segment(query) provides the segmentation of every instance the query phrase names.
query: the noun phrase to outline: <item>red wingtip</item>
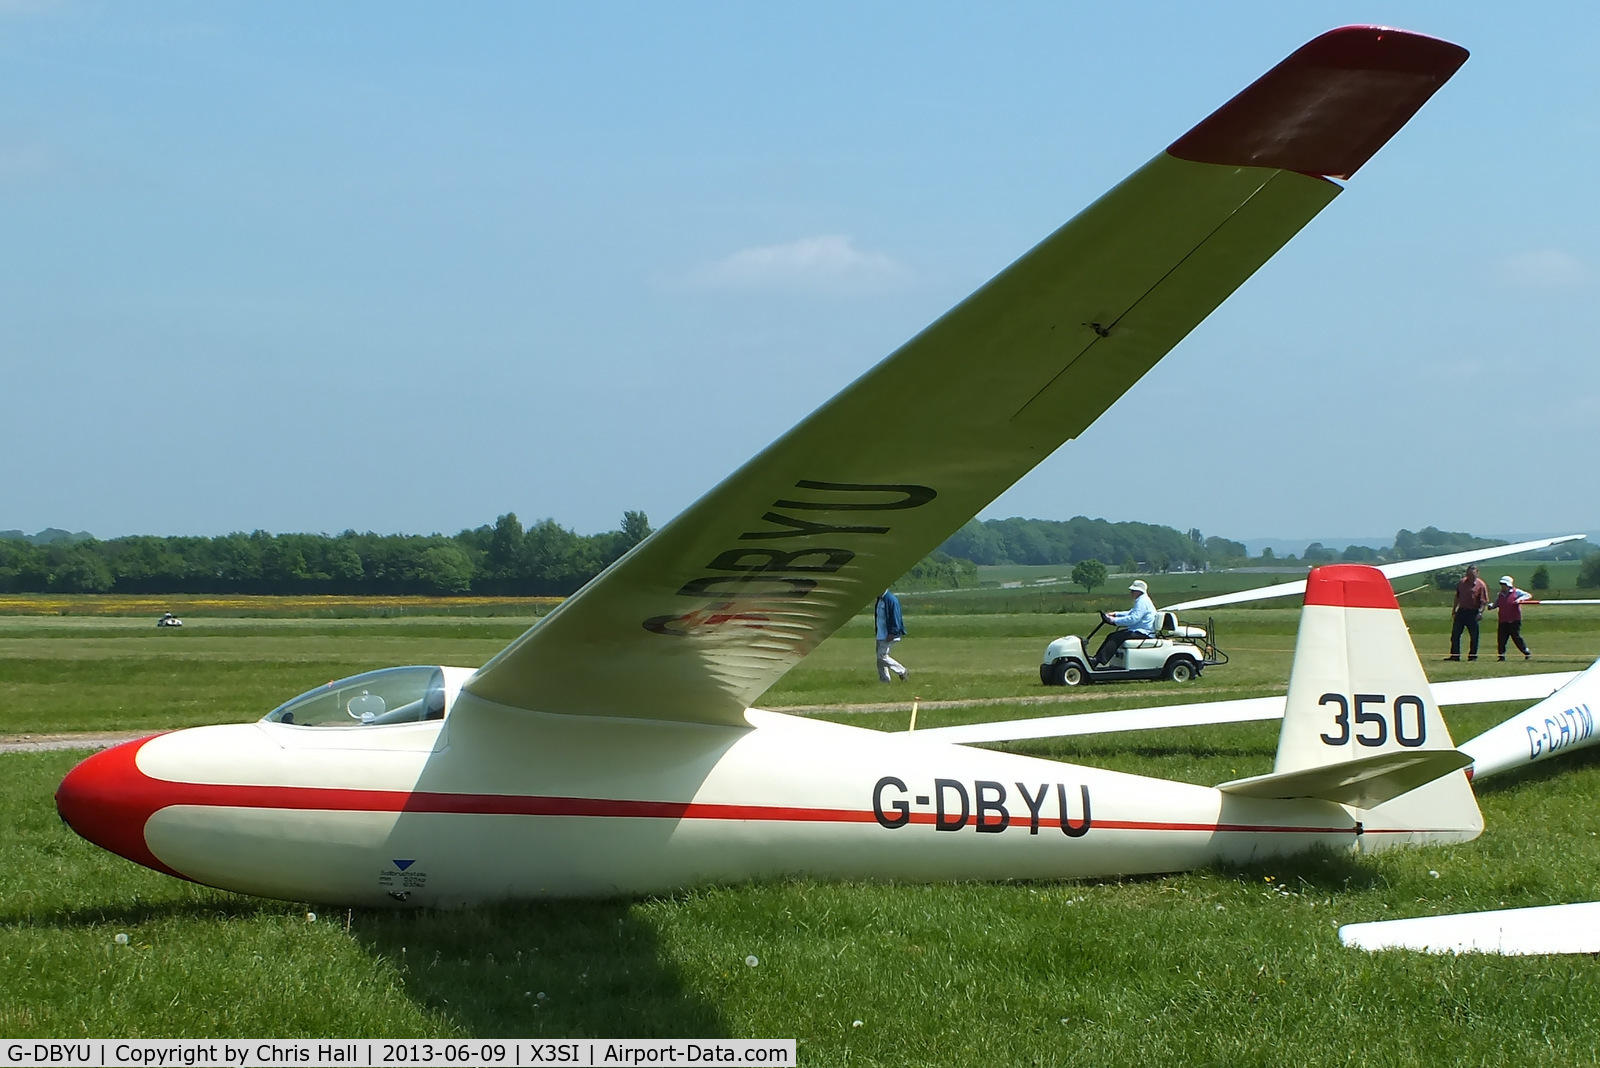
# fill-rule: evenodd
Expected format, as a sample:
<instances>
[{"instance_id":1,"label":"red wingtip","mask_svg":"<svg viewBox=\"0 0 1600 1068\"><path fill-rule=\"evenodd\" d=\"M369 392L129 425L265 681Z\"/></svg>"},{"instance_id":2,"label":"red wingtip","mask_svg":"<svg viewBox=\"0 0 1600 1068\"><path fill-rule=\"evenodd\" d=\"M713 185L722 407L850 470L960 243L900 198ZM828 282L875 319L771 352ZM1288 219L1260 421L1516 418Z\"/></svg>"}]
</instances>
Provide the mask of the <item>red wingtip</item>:
<instances>
[{"instance_id":1,"label":"red wingtip","mask_svg":"<svg viewBox=\"0 0 1600 1068\"><path fill-rule=\"evenodd\" d=\"M1334 564L1313 569L1308 577L1304 603L1308 606L1317 605L1340 607L1399 609L1390 581L1377 568L1359 564Z\"/></svg>"},{"instance_id":2,"label":"red wingtip","mask_svg":"<svg viewBox=\"0 0 1600 1068\"><path fill-rule=\"evenodd\" d=\"M1170 154L1191 161L1228 165L1274 167L1308 174L1348 178L1388 140L1466 60L1469 52L1453 43L1406 31L1374 26L1348 26L1329 31L1307 43L1167 148Z\"/></svg>"}]
</instances>

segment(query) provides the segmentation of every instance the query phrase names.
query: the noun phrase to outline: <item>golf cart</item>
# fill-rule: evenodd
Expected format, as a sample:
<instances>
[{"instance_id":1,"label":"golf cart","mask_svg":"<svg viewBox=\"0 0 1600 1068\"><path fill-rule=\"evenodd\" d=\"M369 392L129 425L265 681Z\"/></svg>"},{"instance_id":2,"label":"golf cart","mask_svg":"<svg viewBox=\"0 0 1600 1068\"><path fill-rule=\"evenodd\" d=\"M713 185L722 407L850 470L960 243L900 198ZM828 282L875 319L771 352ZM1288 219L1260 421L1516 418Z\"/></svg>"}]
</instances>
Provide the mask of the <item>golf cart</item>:
<instances>
[{"instance_id":1,"label":"golf cart","mask_svg":"<svg viewBox=\"0 0 1600 1068\"><path fill-rule=\"evenodd\" d=\"M1216 647L1213 638L1214 622L1209 619L1206 627L1179 624L1174 612L1161 612L1159 633L1153 638L1129 638L1105 665L1097 667L1087 652L1094 636L1109 623L1103 612L1099 624L1085 637L1070 635L1056 639L1048 646L1040 667L1040 678L1045 685L1077 686L1091 682L1166 679L1178 682L1187 682L1199 676L1205 667L1225 664L1229 658Z\"/></svg>"}]
</instances>

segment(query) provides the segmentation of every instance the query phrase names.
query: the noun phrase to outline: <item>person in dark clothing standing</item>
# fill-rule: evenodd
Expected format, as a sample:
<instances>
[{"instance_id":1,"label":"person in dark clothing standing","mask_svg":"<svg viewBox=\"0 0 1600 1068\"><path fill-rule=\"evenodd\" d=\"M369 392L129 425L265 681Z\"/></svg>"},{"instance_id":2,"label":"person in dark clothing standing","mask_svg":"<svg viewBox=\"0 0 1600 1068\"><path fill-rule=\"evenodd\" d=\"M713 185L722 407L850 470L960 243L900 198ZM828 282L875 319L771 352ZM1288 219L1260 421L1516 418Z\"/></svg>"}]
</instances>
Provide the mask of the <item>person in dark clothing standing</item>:
<instances>
[{"instance_id":1,"label":"person in dark clothing standing","mask_svg":"<svg viewBox=\"0 0 1600 1068\"><path fill-rule=\"evenodd\" d=\"M1515 643L1526 659L1531 659L1531 651L1520 634L1521 618L1521 604L1530 599L1531 595L1515 587L1512 577L1508 575L1500 578L1498 595L1490 604L1498 611L1498 629L1497 642L1498 660L1504 661L1508 640Z\"/></svg>"},{"instance_id":2,"label":"person in dark clothing standing","mask_svg":"<svg viewBox=\"0 0 1600 1068\"><path fill-rule=\"evenodd\" d=\"M1480 637L1480 622L1489 601L1487 586L1479 576L1476 565L1468 567L1456 590L1453 611L1453 622L1449 660L1460 661L1461 636L1464 629L1470 636L1468 660L1477 660Z\"/></svg>"},{"instance_id":3,"label":"person in dark clothing standing","mask_svg":"<svg viewBox=\"0 0 1600 1068\"><path fill-rule=\"evenodd\" d=\"M908 670L893 658L890 651L893 645L904 637L906 633L900 601L891 591L886 590L878 599L875 608L876 663L880 682L890 683L891 673L904 681L908 676Z\"/></svg>"}]
</instances>

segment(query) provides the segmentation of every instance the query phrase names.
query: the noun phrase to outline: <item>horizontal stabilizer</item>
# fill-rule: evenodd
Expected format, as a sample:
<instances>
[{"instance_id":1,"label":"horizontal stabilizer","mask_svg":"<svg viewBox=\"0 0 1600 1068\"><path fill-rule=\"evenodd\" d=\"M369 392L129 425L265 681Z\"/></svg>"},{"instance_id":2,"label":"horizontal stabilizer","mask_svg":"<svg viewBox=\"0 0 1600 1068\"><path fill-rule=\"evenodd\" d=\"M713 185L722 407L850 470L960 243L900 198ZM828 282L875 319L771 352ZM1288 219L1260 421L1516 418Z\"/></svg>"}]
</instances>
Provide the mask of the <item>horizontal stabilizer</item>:
<instances>
[{"instance_id":1,"label":"horizontal stabilizer","mask_svg":"<svg viewBox=\"0 0 1600 1068\"><path fill-rule=\"evenodd\" d=\"M1434 953L1489 953L1507 955L1586 954L1600 953L1600 902L1579 903L1434 916L1342 925L1338 931L1342 945L1374 951L1384 949L1406 949Z\"/></svg>"},{"instance_id":2,"label":"horizontal stabilizer","mask_svg":"<svg viewBox=\"0 0 1600 1068\"><path fill-rule=\"evenodd\" d=\"M1471 757L1457 750L1391 751L1340 763L1281 773L1275 773L1227 782L1216 787L1220 792L1242 796L1277 799L1308 798L1327 800L1357 808L1370 809L1471 764Z\"/></svg>"}]
</instances>

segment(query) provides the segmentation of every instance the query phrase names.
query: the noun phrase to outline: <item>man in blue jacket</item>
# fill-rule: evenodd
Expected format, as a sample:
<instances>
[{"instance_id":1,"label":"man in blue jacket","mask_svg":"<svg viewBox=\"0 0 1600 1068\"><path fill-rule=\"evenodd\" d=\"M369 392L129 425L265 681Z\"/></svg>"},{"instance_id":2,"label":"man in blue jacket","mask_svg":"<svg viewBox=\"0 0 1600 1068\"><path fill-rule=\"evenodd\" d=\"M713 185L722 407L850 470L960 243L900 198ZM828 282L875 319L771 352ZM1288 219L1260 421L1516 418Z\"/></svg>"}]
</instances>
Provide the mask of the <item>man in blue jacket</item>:
<instances>
[{"instance_id":1,"label":"man in blue jacket","mask_svg":"<svg viewBox=\"0 0 1600 1068\"><path fill-rule=\"evenodd\" d=\"M891 680L891 672L903 681L907 679L909 672L905 667L893 658L890 652L892 645L906 635L900 601L891 591L886 590L877 600L875 610L876 662L880 681L888 684Z\"/></svg>"},{"instance_id":2,"label":"man in blue jacket","mask_svg":"<svg viewBox=\"0 0 1600 1068\"><path fill-rule=\"evenodd\" d=\"M1110 634L1094 657L1095 667L1104 667L1130 638L1150 638L1156 634L1158 623L1157 611L1148 594L1147 584L1142 580L1136 580L1128 587L1134 601L1128 611L1101 613L1103 620L1119 628Z\"/></svg>"}]
</instances>

